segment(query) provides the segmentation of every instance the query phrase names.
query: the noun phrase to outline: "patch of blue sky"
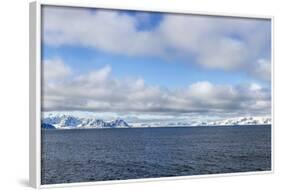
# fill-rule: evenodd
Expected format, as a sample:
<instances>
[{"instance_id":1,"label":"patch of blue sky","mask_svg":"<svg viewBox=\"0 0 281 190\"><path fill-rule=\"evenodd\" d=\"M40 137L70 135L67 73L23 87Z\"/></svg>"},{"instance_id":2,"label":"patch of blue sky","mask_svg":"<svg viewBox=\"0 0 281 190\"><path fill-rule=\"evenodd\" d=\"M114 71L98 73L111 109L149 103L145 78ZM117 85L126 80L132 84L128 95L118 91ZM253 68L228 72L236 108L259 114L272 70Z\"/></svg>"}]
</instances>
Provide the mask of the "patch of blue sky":
<instances>
[{"instance_id":1,"label":"patch of blue sky","mask_svg":"<svg viewBox=\"0 0 281 190\"><path fill-rule=\"evenodd\" d=\"M100 11L117 12L117 13L122 15L122 14L130 16L136 18L137 24L136 22L136 27L138 31L152 30L158 26L161 22L163 20L163 16L165 13L158 12L154 12L148 11L150 12L144 11L127 10L109 9L95 9L93 8L88 10L92 12L90 13L95 13L96 11Z\"/></svg>"},{"instance_id":2,"label":"patch of blue sky","mask_svg":"<svg viewBox=\"0 0 281 190\"><path fill-rule=\"evenodd\" d=\"M126 14L130 16L135 17L137 21L136 26L137 30L139 31L152 30L158 27L161 22L163 19L163 13L158 12L154 12L136 11L120 11L120 14Z\"/></svg>"},{"instance_id":3,"label":"patch of blue sky","mask_svg":"<svg viewBox=\"0 0 281 190\"><path fill-rule=\"evenodd\" d=\"M227 36L230 38L237 41L243 42L245 39L243 39L242 35L235 32L231 33Z\"/></svg>"}]
</instances>

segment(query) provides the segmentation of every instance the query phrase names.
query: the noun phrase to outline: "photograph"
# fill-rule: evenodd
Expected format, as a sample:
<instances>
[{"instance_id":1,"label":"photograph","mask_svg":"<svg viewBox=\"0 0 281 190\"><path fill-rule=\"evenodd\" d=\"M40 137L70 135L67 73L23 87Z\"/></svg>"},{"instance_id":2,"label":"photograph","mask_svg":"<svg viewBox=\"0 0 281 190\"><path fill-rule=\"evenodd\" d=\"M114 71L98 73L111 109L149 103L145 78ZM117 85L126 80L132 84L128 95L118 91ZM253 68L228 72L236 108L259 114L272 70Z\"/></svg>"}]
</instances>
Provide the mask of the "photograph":
<instances>
[{"instance_id":1,"label":"photograph","mask_svg":"<svg viewBox=\"0 0 281 190\"><path fill-rule=\"evenodd\" d=\"M254 173L272 171L272 18L262 18L167 12L68 6L41 5L41 68L41 124L40 171L41 185L138 179L163 179L168 177L199 176L226 174Z\"/></svg>"}]
</instances>

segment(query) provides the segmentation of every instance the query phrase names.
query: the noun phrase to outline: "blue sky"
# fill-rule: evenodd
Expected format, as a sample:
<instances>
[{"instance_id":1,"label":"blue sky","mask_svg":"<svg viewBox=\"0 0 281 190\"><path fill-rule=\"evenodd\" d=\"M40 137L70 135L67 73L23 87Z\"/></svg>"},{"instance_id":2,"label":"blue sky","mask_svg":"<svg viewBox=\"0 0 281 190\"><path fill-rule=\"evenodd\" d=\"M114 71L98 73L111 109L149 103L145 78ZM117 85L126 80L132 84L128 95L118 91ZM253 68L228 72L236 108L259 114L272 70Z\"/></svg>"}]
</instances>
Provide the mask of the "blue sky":
<instances>
[{"instance_id":1,"label":"blue sky","mask_svg":"<svg viewBox=\"0 0 281 190\"><path fill-rule=\"evenodd\" d=\"M271 25L270 20L203 16L131 11L105 10L46 6L43 10L43 24L42 57L44 81L43 108L47 111L69 111L116 112L124 114L144 114L151 113L156 114L187 115L191 113L201 115L206 113L218 116L225 114L237 116L244 114L253 115L266 115L270 114L271 41Z\"/></svg>"}]
</instances>

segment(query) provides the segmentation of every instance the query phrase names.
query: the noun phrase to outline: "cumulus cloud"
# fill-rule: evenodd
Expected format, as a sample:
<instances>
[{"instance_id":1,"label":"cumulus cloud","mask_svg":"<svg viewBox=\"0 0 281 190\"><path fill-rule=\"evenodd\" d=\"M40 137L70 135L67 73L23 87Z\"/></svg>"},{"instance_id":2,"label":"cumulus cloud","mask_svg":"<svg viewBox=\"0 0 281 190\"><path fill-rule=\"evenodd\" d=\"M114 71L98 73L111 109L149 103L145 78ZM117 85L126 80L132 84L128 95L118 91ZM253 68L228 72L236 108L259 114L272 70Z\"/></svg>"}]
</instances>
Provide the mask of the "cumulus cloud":
<instances>
[{"instance_id":1,"label":"cumulus cloud","mask_svg":"<svg viewBox=\"0 0 281 190\"><path fill-rule=\"evenodd\" d=\"M43 71L44 78L48 79L48 81L57 80L63 79L71 74L71 70L70 67L69 67L63 63L63 61L59 59L54 59L50 60L47 60L43 61L42 68L44 72Z\"/></svg>"},{"instance_id":2,"label":"cumulus cloud","mask_svg":"<svg viewBox=\"0 0 281 190\"><path fill-rule=\"evenodd\" d=\"M192 84L184 88L176 89L169 89L147 84L142 78L120 80L112 77L110 65L85 73L78 76L74 75L68 75L68 80L59 80L56 82L50 82L54 75L44 75L43 81L44 81L42 101L43 103L43 110L48 111L72 111L74 110L100 112L135 113L147 114L151 113L158 114L176 115L181 114L202 114L207 113L215 116L225 114L266 114L270 113L270 105L271 98L269 89L264 88L258 84L247 84L235 86L229 85L222 85L214 84L208 81L201 81ZM53 67L45 67L44 72L48 73ZM48 60L43 63L53 63L53 60ZM60 65L66 65L61 62L56 62Z\"/></svg>"},{"instance_id":3,"label":"cumulus cloud","mask_svg":"<svg viewBox=\"0 0 281 190\"><path fill-rule=\"evenodd\" d=\"M44 7L43 12L43 29L44 33L43 38L46 43L54 46L67 45L76 45L100 49L107 52L130 55L146 55L152 53L150 52L157 53L157 49L161 49L156 42L156 40L151 41L151 34L145 31L141 32L137 32L137 22L135 18L125 14L121 14L115 11L103 10L95 11L91 11L79 8Z\"/></svg>"},{"instance_id":4,"label":"cumulus cloud","mask_svg":"<svg viewBox=\"0 0 281 190\"><path fill-rule=\"evenodd\" d=\"M263 80L270 81L271 79L271 64L269 60L263 59L259 59L252 69L251 72L251 74L259 78L262 78Z\"/></svg>"},{"instance_id":5,"label":"cumulus cloud","mask_svg":"<svg viewBox=\"0 0 281 190\"><path fill-rule=\"evenodd\" d=\"M271 34L270 21L263 19L256 19L217 17L193 15L169 14L164 14L161 22L154 27L146 30L139 30L138 27L142 22L148 22L148 13L142 15L138 14L135 16L125 14L119 11L101 10L93 10L77 8L47 7L43 7L43 29L44 33L43 37L44 43L54 46L71 45L95 48L105 52L119 54L129 56L153 56L185 60L188 64L187 58L193 57L196 63L207 69L218 69L231 71L236 70L240 70L247 73L264 80L268 80L268 69L270 72L270 58ZM252 68L256 66L256 62L259 65L257 71L252 72ZM266 60L268 64L264 64L262 60Z\"/></svg>"}]
</instances>

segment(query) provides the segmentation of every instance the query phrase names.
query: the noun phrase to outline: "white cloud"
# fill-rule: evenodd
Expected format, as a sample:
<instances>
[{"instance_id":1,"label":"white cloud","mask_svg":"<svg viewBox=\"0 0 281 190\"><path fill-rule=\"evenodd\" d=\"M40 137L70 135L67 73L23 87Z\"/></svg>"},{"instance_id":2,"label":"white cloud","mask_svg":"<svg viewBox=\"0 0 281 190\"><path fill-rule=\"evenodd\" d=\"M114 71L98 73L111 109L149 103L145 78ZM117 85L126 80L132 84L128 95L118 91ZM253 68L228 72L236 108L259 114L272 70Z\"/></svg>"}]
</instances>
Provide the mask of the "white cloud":
<instances>
[{"instance_id":1,"label":"white cloud","mask_svg":"<svg viewBox=\"0 0 281 190\"><path fill-rule=\"evenodd\" d=\"M111 74L111 68L110 66L106 66L101 69L96 71L93 71L88 74L84 76L80 76L75 79L80 83L92 83L90 84L94 83L95 84L102 83L107 80L107 77L108 79L110 72Z\"/></svg>"},{"instance_id":2,"label":"white cloud","mask_svg":"<svg viewBox=\"0 0 281 190\"><path fill-rule=\"evenodd\" d=\"M259 84L253 83L252 83L249 88L250 88L251 91L258 91L262 89L262 88Z\"/></svg>"},{"instance_id":3,"label":"white cloud","mask_svg":"<svg viewBox=\"0 0 281 190\"><path fill-rule=\"evenodd\" d=\"M136 20L132 17L124 14L120 14L117 12L104 10L100 11L91 12L88 10L76 8L45 7L43 10L43 16L44 42L51 45L58 46L66 44L69 45L77 45L96 48L109 52L128 55L149 54L160 48L151 41L150 33L146 32L138 32L136 27L137 25Z\"/></svg>"},{"instance_id":4,"label":"white cloud","mask_svg":"<svg viewBox=\"0 0 281 190\"><path fill-rule=\"evenodd\" d=\"M263 59L259 59L252 69L251 72L251 74L259 78L262 78L263 80L270 81L271 79L271 64L269 60Z\"/></svg>"},{"instance_id":5,"label":"white cloud","mask_svg":"<svg viewBox=\"0 0 281 190\"><path fill-rule=\"evenodd\" d=\"M147 13L142 15L132 16L116 11L104 10L99 10L91 11L87 9L77 8L44 7L43 14L44 42L50 45L56 46L65 45L71 45L95 48L109 53L113 53L131 56L156 56L164 58L171 57L185 60L188 57L195 57L196 63L206 68L227 70L231 71L236 70L240 70L247 73L252 74L252 68L258 63L260 68L252 75L267 81L270 68L270 60L267 60L269 64L264 64L259 60L266 60L270 55L271 32L270 26L270 22L267 20L218 17L171 14L165 14L162 21L153 29L145 30L138 30L138 25L144 22L148 22Z\"/></svg>"},{"instance_id":6,"label":"white cloud","mask_svg":"<svg viewBox=\"0 0 281 190\"><path fill-rule=\"evenodd\" d=\"M256 83L237 86L214 84L208 81L202 81L189 85L188 87L175 90L167 89L163 89L158 86L149 85L141 78L121 80L113 78L111 74L111 69L108 65L104 67L78 76L68 75L68 80L61 80L50 82L49 78L45 75L44 81L42 102L44 111L57 111L61 110L65 111L78 110L83 111L127 113L128 114L139 113L148 115L152 113L160 115L198 114L202 115L207 114L214 116L219 116L227 114L233 114L242 115L246 113L255 114L266 114L270 113L270 90L263 87ZM48 73L52 67L46 67L44 72ZM48 59L48 63L53 63L54 61ZM61 61L58 65L65 65Z\"/></svg>"},{"instance_id":7,"label":"white cloud","mask_svg":"<svg viewBox=\"0 0 281 190\"><path fill-rule=\"evenodd\" d=\"M44 60L42 65L43 67L43 73L44 77L47 81L58 80L63 79L71 74L71 70L70 67L69 67L63 63L63 61L59 59L54 59L50 60Z\"/></svg>"}]
</instances>

